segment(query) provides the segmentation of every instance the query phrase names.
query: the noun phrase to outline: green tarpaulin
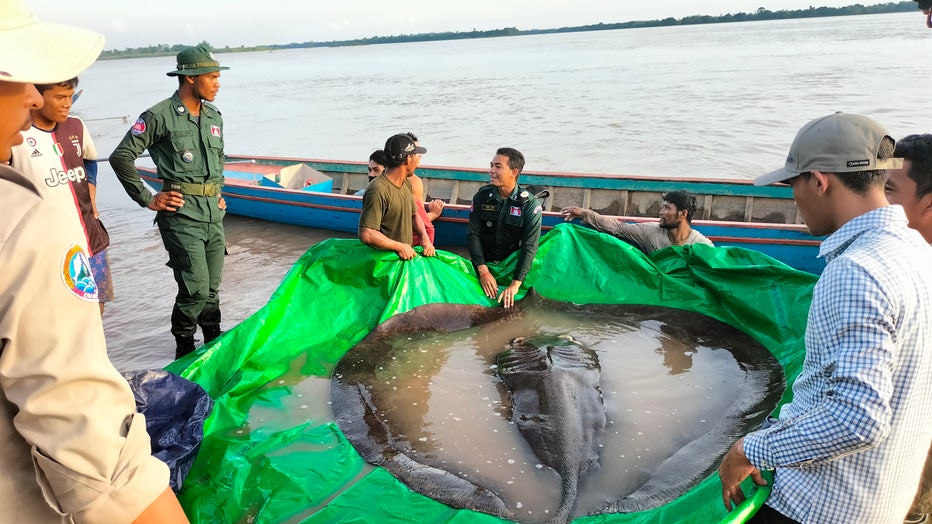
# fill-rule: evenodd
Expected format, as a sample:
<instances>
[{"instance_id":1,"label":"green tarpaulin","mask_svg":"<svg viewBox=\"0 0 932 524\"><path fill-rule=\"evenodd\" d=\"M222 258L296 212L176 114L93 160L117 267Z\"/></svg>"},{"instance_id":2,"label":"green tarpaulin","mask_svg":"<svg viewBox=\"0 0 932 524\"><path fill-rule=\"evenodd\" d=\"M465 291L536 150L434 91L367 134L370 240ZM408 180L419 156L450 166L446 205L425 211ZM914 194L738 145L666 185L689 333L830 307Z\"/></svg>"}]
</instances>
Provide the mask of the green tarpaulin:
<instances>
[{"instance_id":1,"label":"green tarpaulin","mask_svg":"<svg viewBox=\"0 0 932 524\"><path fill-rule=\"evenodd\" d=\"M474 523L502 521L498 518L466 510L454 509L413 492L382 469L367 467L333 421L329 412L329 377L340 357L381 321L429 302L496 305L484 296L468 260L447 252L403 262L392 252L375 251L355 240L331 239L310 248L294 265L266 306L202 351L168 367L203 386L217 403L205 426L205 440L179 497L193 523L363 522ZM759 253L743 249L694 246L667 248L647 257L627 243L583 227L564 224L545 235L525 284L549 299L579 303L661 305L700 312L744 330L768 348L783 366L789 384L802 367L806 317L816 276L795 270ZM653 511L579 518L575 522L678 523L741 522L744 515L724 510L718 474L713 474L684 496ZM502 283L508 283L515 257L493 268ZM781 402L791 398L788 389Z\"/></svg>"}]
</instances>

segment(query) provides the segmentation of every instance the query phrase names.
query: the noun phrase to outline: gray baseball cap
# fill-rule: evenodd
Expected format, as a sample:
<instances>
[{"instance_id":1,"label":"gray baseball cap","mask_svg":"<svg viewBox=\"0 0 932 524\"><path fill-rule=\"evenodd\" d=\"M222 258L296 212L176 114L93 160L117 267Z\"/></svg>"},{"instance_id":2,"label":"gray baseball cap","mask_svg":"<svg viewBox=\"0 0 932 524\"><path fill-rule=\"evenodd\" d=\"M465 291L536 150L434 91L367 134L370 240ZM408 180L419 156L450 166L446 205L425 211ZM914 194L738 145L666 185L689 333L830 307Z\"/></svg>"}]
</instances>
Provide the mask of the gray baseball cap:
<instances>
[{"instance_id":1,"label":"gray baseball cap","mask_svg":"<svg viewBox=\"0 0 932 524\"><path fill-rule=\"evenodd\" d=\"M902 167L902 159L896 158L877 160L877 153L884 138L890 136L886 129L873 119L860 115L837 112L809 122L799 130L792 144L784 167L757 177L753 183L758 186L784 182L802 173L816 170L834 174L886 169L897 169Z\"/></svg>"}]
</instances>

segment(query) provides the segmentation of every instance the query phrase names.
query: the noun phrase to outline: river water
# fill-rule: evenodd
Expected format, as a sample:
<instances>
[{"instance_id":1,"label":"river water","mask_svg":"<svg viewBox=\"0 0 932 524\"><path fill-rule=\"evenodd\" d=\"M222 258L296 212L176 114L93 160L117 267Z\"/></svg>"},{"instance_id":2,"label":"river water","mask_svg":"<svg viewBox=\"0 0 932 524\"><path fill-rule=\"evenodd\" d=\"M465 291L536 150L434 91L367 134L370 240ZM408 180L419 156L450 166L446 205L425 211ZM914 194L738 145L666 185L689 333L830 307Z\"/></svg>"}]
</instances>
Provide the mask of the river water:
<instances>
[{"instance_id":1,"label":"river water","mask_svg":"<svg viewBox=\"0 0 932 524\"><path fill-rule=\"evenodd\" d=\"M512 145L527 155L527 169L667 176L750 178L780 166L796 130L808 120L838 110L867 114L884 123L895 137L932 130L926 90L932 36L915 13L609 31L470 40L217 55L227 67L216 104L224 114L227 153L363 160L392 133L414 131L429 150L423 164L485 167L497 147ZM107 306L104 322L112 359L121 370L164 366L172 359L174 347L168 324L175 287L151 213L128 200L106 163L100 164L98 208L112 238L110 254L117 299ZM262 307L297 257L321 239L348 235L227 216L228 254L222 287L223 328L229 329ZM164 73L174 69L173 57L99 61L80 77L84 93L72 111L87 121L102 156L107 156L141 111L173 93L177 82Z\"/></svg>"}]
</instances>

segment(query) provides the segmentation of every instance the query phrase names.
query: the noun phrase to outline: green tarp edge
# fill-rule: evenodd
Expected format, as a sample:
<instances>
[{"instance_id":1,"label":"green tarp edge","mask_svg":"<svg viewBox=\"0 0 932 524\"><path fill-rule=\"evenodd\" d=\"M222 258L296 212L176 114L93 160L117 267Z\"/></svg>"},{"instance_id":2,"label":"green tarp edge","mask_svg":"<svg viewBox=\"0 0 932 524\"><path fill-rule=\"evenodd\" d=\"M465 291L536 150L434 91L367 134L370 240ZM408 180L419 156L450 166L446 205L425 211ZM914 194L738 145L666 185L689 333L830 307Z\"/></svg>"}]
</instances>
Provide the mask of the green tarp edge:
<instances>
[{"instance_id":1,"label":"green tarp edge","mask_svg":"<svg viewBox=\"0 0 932 524\"><path fill-rule=\"evenodd\" d=\"M266 306L202 350L166 368L202 385L217 403L205 426L205 439L179 497L192 523L240 522L261 523L296 522L436 522L469 523L502 522L498 518L471 511L454 509L412 492L384 470L366 465L334 424L327 409L329 376L341 356L381 321L423 304L441 302L495 306L484 296L468 260L448 252L401 262L394 253L373 250L352 239L331 239L313 246L296 262ZM647 256L625 242L580 226L563 223L544 236L525 284L549 299L578 303L663 305L702 313L746 331L771 351L783 366L789 384L799 373L803 360L806 317L816 276L793 269L763 254L739 248L712 248L700 245L664 249ZM717 474L712 474L688 493L659 509L631 514L613 514L579 518L574 522L665 523L742 522L743 515L724 511ZM506 284L514 266L514 256L492 269ZM791 399L788 388L780 404ZM767 495L761 490L756 504Z\"/></svg>"}]
</instances>

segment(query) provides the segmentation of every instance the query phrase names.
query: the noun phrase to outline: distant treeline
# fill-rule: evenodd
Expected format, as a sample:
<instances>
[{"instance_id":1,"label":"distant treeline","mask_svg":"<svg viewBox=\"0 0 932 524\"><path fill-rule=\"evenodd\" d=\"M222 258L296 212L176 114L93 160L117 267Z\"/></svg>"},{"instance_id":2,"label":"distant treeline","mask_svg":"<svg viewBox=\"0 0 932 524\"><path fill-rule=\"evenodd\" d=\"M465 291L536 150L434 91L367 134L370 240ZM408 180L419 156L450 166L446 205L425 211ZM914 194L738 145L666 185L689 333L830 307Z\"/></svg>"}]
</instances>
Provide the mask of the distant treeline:
<instances>
[{"instance_id":1,"label":"distant treeline","mask_svg":"<svg viewBox=\"0 0 932 524\"><path fill-rule=\"evenodd\" d=\"M483 31L424 33L407 35L379 36L348 40L319 42L311 41L300 43L214 48L207 42L200 42L218 53L304 48L351 46L496 37L608 30L669 26L740 22L876 14L918 11L916 1L909 0L864 6L859 4L842 7L811 7L807 9L771 11L761 6L753 13L731 13L720 16L692 15L677 19L672 17L658 20L605 23L547 29L520 30L514 27ZM171 45L159 44L145 47L103 51L101 59L175 55L188 45Z\"/></svg>"}]
</instances>

